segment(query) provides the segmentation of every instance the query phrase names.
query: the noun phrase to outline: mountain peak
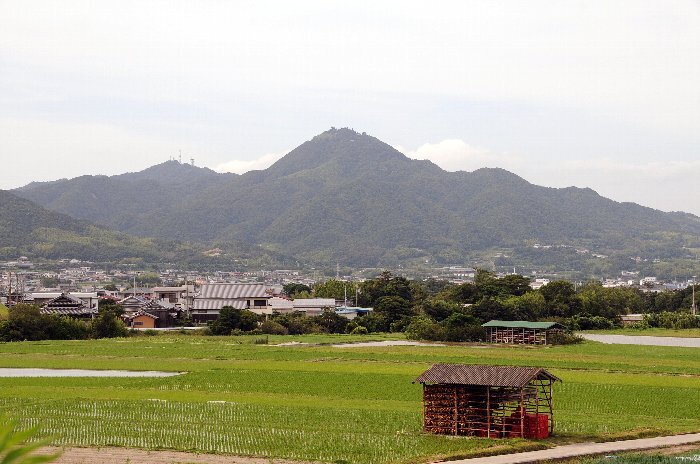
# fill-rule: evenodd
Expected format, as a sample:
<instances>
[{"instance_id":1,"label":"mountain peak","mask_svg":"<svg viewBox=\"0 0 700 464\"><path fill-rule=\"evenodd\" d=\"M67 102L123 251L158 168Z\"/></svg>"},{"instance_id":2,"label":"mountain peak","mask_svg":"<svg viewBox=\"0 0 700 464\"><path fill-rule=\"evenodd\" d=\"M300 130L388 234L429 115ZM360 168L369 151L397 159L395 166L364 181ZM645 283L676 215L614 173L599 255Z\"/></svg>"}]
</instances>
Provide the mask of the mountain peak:
<instances>
[{"instance_id":1,"label":"mountain peak","mask_svg":"<svg viewBox=\"0 0 700 464\"><path fill-rule=\"evenodd\" d=\"M187 177L194 175L209 175L217 173L206 167L198 167L188 163L183 163L176 160L170 160L149 167L141 171L123 174L118 176L123 176L145 180L154 180L175 179Z\"/></svg>"},{"instance_id":2,"label":"mountain peak","mask_svg":"<svg viewBox=\"0 0 700 464\"><path fill-rule=\"evenodd\" d=\"M408 161L407 157L389 145L376 138L371 136L364 132L360 133L350 128L338 128L333 127L297 147L275 163L267 170L268 174L274 176L283 176L293 174L302 170L315 169L327 163L334 163L346 169L350 169L370 163L397 163Z\"/></svg>"}]
</instances>

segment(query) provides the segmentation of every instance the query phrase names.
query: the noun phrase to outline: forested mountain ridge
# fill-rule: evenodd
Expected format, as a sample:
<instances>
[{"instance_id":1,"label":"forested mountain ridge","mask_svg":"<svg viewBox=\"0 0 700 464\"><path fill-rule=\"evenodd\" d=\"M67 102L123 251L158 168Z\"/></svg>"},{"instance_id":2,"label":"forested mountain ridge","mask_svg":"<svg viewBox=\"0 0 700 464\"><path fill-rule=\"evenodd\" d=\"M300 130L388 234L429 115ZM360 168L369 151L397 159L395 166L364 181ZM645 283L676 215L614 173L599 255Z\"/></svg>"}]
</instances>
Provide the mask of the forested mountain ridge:
<instances>
[{"instance_id":1,"label":"forested mountain ridge","mask_svg":"<svg viewBox=\"0 0 700 464\"><path fill-rule=\"evenodd\" d=\"M0 190L0 259L15 258L20 255L38 256L51 259L66 258L76 258L86 260L117 260L128 258L139 260L154 261L166 256L155 249L154 240L137 238L80 220L75 219L67 215L50 211L25 199L6 191Z\"/></svg>"},{"instance_id":2,"label":"forested mountain ridge","mask_svg":"<svg viewBox=\"0 0 700 464\"><path fill-rule=\"evenodd\" d=\"M461 262L465 253L497 247L512 247L535 243L561 243L592 247L602 251L673 246L679 249L700 237L700 218L689 214L667 213L629 203L619 203L602 197L592 190L572 187L560 189L536 186L505 170L486 168L470 172L447 172L428 161L412 160L374 137L348 129L331 129L300 145L269 168L240 175L223 174L170 161L138 173L110 177L90 176L25 186L15 192L49 208L136 235L217 243L241 241L314 263L340 261L354 266L393 266L409 260L441 262Z\"/></svg>"},{"instance_id":3,"label":"forested mountain ridge","mask_svg":"<svg viewBox=\"0 0 700 464\"><path fill-rule=\"evenodd\" d=\"M7 191L0 190L0 259L14 259L23 255L33 258L55 259L74 258L86 261L117 263L187 263L192 265L229 266L234 259L242 266L249 265L290 264L294 261L280 254L236 241L231 241L223 245L223 249L208 250L204 243L188 243L175 239L138 237L49 210Z\"/></svg>"}]
</instances>

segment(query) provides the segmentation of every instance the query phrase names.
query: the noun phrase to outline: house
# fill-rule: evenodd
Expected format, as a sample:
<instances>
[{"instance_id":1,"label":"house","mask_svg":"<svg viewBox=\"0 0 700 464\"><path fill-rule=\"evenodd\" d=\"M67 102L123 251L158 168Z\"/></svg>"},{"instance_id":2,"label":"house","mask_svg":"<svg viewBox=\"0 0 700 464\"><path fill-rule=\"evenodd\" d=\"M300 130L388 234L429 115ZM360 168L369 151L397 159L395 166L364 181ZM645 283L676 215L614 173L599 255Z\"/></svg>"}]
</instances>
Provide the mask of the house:
<instances>
[{"instance_id":1,"label":"house","mask_svg":"<svg viewBox=\"0 0 700 464\"><path fill-rule=\"evenodd\" d=\"M139 311L134 314L128 319L130 327L137 329L155 329L157 325L158 316L152 314L144 311Z\"/></svg>"},{"instance_id":2,"label":"house","mask_svg":"<svg viewBox=\"0 0 700 464\"><path fill-rule=\"evenodd\" d=\"M214 283L202 285L199 294L194 297L192 316L193 322L204 323L214 320L218 317L220 309L226 305L237 309L247 309L258 314L272 314L269 304L271 296L266 290L264 284L250 283Z\"/></svg>"},{"instance_id":3,"label":"house","mask_svg":"<svg viewBox=\"0 0 700 464\"><path fill-rule=\"evenodd\" d=\"M269 304L270 310L274 313L278 313L282 314L286 313L290 313L294 311L294 305L292 300L275 296L269 300Z\"/></svg>"},{"instance_id":4,"label":"house","mask_svg":"<svg viewBox=\"0 0 700 464\"><path fill-rule=\"evenodd\" d=\"M78 318L91 318L95 316L98 311L96 307L92 308L85 304L84 300L68 294L62 293L56 297L47 302L41 307L40 312L43 314L62 315Z\"/></svg>"},{"instance_id":5,"label":"house","mask_svg":"<svg viewBox=\"0 0 700 464\"><path fill-rule=\"evenodd\" d=\"M335 310L336 302L334 298L312 298L308 299L296 299L292 301L293 305L293 310L305 313L308 316L313 316L320 315L324 310L328 309Z\"/></svg>"},{"instance_id":6,"label":"house","mask_svg":"<svg viewBox=\"0 0 700 464\"><path fill-rule=\"evenodd\" d=\"M29 298L25 298L25 302L33 304L42 307L46 305L49 302L64 294L81 300L86 307L97 310L99 305L99 297L97 292L32 292Z\"/></svg>"},{"instance_id":7,"label":"house","mask_svg":"<svg viewBox=\"0 0 700 464\"><path fill-rule=\"evenodd\" d=\"M548 344L548 339L552 333L561 332L564 328L561 324L554 322L505 321L496 320L492 320L481 325L487 329L487 342L494 343L519 344Z\"/></svg>"},{"instance_id":8,"label":"house","mask_svg":"<svg viewBox=\"0 0 700 464\"><path fill-rule=\"evenodd\" d=\"M124 319L130 327L137 328L166 328L175 326L181 314L181 309L177 306L161 300L151 300L144 303L136 312L126 313Z\"/></svg>"},{"instance_id":9,"label":"house","mask_svg":"<svg viewBox=\"0 0 700 464\"><path fill-rule=\"evenodd\" d=\"M491 366L451 364L435 364L415 379L414 383L421 383L423 387L423 431L436 434L473 436L492 438L546 438L554 429L552 398L553 383L561 380L544 369L533 367Z\"/></svg>"},{"instance_id":10,"label":"house","mask_svg":"<svg viewBox=\"0 0 700 464\"><path fill-rule=\"evenodd\" d=\"M118 301L118 304L123 307L126 315L130 315L134 314L142 309L145 304L149 301L145 298L140 296L129 296Z\"/></svg>"},{"instance_id":11,"label":"house","mask_svg":"<svg viewBox=\"0 0 700 464\"><path fill-rule=\"evenodd\" d=\"M152 292L154 299L165 301L172 304L179 304L183 309L192 308L195 294L195 285L188 285L165 287L153 287Z\"/></svg>"}]
</instances>

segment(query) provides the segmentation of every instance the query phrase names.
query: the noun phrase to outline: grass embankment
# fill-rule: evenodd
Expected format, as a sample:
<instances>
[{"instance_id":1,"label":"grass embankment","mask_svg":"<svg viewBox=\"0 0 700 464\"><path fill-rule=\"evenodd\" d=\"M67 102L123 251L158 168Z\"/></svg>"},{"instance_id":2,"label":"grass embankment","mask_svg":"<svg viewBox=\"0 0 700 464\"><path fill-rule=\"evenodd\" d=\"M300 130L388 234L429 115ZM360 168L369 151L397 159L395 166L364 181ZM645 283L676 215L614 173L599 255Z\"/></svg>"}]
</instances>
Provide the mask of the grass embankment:
<instances>
[{"instance_id":1,"label":"grass embankment","mask_svg":"<svg viewBox=\"0 0 700 464\"><path fill-rule=\"evenodd\" d=\"M411 381L434 362L473 363L548 367L565 382L555 385L556 441L620 438L642 434L700 431L700 349L596 344L553 347L503 347L463 346L334 348L327 344L362 339L367 337L331 336L269 337L269 344L296 341L326 345L274 346L253 344L255 337L206 337L167 334L116 340L16 343L0 344L0 367L35 367L182 371L184 375L166 378L0 378L0 412L41 428L57 444L88 446L112 445L148 448L166 448L308 460L380 463L423 460L436 456L465 456L538 447L542 444L520 440L495 440L433 436L421 433L421 388Z\"/></svg>"},{"instance_id":2,"label":"grass embankment","mask_svg":"<svg viewBox=\"0 0 700 464\"><path fill-rule=\"evenodd\" d=\"M700 338L700 329L676 329L654 328L641 329L623 328L618 329L581 331L584 333L600 334L619 335L646 336L676 337L689 338Z\"/></svg>"}]
</instances>

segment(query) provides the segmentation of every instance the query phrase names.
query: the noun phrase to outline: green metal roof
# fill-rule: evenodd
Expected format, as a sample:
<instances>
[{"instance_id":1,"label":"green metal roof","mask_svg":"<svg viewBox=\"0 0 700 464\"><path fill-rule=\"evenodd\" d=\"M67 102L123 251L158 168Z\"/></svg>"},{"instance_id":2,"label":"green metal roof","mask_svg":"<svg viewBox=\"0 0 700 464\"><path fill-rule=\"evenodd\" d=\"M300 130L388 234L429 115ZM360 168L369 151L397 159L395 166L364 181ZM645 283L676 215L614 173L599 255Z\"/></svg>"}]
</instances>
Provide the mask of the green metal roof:
<instances>
[{"instance_id":1,"label":"green metal roof","mask_svg":"<svg viewBox=\"0 0 700 464\"><path fill-rule=\"evenodd\" d=\"M559 323L555 322L541 322L519 321L510 321L492 320L488 322L481 325L484 327L516 328L539 329L545 329L558 328L562 327Z\"/></svg>"}]
</instances>

